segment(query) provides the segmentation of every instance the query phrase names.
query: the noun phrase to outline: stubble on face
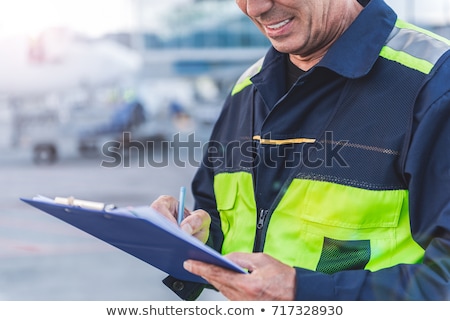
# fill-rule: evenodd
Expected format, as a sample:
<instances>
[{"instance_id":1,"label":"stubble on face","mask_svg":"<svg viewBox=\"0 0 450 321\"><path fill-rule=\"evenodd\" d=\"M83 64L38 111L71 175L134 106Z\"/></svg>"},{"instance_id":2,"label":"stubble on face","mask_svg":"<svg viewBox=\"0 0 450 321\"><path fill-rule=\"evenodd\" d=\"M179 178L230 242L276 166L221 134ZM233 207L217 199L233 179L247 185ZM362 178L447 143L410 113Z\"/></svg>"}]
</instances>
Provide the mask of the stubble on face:
<instances>
[{"instance_id":1,"label":"stubble on face","mask_svg":"<svg viewBox=\"0 0 450 321\"><path fill-rule=\"evenodd\" d=\"M338 39L360 12L363 8L354 0L276 0L259 2L255 1L248 6L248 0L237 0L239 7L255 24L260 30L271 42L275 49L281 52L291 54L291 59L296 65L303 64L302 69L312 66L319 61L326 53L331 45Z\"/></svg>"}]
</instances>

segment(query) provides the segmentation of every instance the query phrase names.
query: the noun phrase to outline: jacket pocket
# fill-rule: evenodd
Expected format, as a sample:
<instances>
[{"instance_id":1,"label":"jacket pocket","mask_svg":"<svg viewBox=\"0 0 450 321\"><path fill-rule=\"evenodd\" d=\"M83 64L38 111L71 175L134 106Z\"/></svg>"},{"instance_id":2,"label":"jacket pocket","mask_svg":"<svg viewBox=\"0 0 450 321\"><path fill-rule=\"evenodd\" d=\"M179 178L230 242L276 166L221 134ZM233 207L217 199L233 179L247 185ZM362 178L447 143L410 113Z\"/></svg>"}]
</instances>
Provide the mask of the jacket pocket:
<instances>
[{"instance_id":1,"label":"jacket pocket","mask_svg":"<svg viewBox=\"0 0 450 321\"><path fill-rule=\"evenodd\" d=\"M342 185L327 182L313 181L303 181L307 186L306 199L304 209L299 211L299 215L302 219L312 222L340 228L351 229L394 228L398 226L399 219L402 207L407 195L407 191L403 190L369 190Z\"/></svg>"},{"instance_id":2,"label":"jacket pocket","mask_svg":"<svg viewBox=\"0 0 450 321\"><path fill-rule=\"evenodd\" d=\"M236 172L232 173L221 173L216 175L214 179L214 188L217 207L220 217L222 232L224 236L224 240L222 248L222 253L224 254L236 251L245 252L251 252L253 248L254 239L256 228L256 206L254 198L253 183L252 174L245 172Z\"/></svg>"},{"instance_id":3,"label":"jacket pocket","mask_svg":"<svg viewBox=\"0 0 450 321\"><path fill-rule=\"evenodd\" d=\"M330 273L343 269L352 269L356 268L377 269L390 265L399 250L398 244L404 243L411 247L408 205L408 192L404 190L368 190L327 182L310 180L294 179L271 218L267 235L266 249L272 254L278 255L280 259L293 265ZM280 238L279 231L283 231L283 238Z\"/></svg>"}]
</instances>

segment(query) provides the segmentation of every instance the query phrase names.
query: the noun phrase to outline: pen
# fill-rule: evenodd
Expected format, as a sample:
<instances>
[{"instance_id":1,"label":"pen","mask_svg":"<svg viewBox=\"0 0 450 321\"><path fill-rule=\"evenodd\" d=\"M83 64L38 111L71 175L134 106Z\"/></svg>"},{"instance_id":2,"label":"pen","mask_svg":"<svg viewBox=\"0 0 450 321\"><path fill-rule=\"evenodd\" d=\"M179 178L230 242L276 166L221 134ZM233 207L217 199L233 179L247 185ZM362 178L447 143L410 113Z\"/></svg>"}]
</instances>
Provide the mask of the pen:
<instances>
[{"instance_id":1,"label":"pen","mask_svg":"<svg viewBox=\"0 0 450 321\"><path fill-rule=\"evenodd\" d=\"M177 220L179 226L184 218L184 205L185 201L186 189L183 185L180 189L178 207L178 209Z\"/></svg>"}]
</instances>

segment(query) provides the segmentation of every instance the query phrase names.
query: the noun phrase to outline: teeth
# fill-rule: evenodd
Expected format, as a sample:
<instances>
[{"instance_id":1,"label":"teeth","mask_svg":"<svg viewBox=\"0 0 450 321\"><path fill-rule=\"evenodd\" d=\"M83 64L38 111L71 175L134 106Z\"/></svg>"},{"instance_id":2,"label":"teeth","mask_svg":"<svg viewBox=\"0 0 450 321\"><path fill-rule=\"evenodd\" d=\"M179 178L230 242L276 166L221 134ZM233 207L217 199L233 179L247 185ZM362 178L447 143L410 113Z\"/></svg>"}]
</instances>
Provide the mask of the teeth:
<instances>
[{"instance_id":1,"label":"teeth","mask_svg":"<svg viewBox=\"0 0 450 321\"><path fill-rule=\"evenodd\" d=\"M290 20L288 19L286 20L285 20L281 22L274 25L269 25L268 28L273 29L277 29L282 27L287 24Z\"/></svg>"}]
</instances>

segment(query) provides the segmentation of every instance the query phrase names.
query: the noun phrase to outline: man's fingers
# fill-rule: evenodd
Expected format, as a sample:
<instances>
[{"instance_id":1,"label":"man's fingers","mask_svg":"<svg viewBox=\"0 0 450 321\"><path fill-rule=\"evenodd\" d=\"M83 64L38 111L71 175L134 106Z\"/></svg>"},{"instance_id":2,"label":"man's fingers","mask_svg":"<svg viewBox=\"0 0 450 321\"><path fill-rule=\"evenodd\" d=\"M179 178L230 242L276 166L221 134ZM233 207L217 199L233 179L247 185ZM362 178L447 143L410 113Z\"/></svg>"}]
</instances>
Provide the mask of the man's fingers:
<instances>
[{"instance_id":1,"label":"man's fingers","mask_svg":"<svg viewBox=\"0 0 450 321\"><path fill-rule=\"evenodd\" d=\"M177 210L177 206L178 202L174 197L167 195L163 195L159 197L149 206L154 209L169 219L174 222L176 222L175 216L174 216Z\"/></svg>"},{"instance_id":2,"label":"man's fingers","mask_svg":"<svg viewBox=\"0 0 450 321\"><path fill-rule=\"evenodd\" d=\"M253 282L246 282L246 278L250 275L243 274L213 265L198 261L188 260L184 262L184 268L190 272L201 276L206 280L226 297L231 300L241 300L246 298L242 296L244 289L250 293L252 293L252 297L257 297L258 295L259 289L254 286Z\"/></svg>"},{"instance_id":3,"label":"man's fingers","mask_svg":"<svg viewBox=\"0 0 450 321\"><path fill-rule=\"evenodd\" d=\"M248 255L247 253L237 252L232 252L234 253L227 254L226 257L235 263L243 268L248 270L249 271L253 271L253 270L258 267L256 266L254 260L250 260L248 259Z\"/></svg>"},{"instance_id":4,"label":"man's fingers","mask_svg":"<svg viewBox=\"0 0 450 321\"><path fill-rule=\"evenodd\" d=\"M189 213L183 222L182 226L185 224L189 224L193 234L197 233L204 229L209 229L210 223L211 223L211 219L208 213L202 210L197 210L190 213Z\"/></svg>"},{"instance_id":5,"label":"man's fingers","mask_svg":"<svg viewBox=\"0 0 450 321\"><path fill-rule=\"evenodd\" d=\"M222 268L218 266L202 262L200 261L188 260L183 263L183 267L188 271L194 274L202 276L204 278L211 284L218 287L219 292L221 285L225 283L224 280L230 280L230 276L231 277L238 273Z\"/></svg>"},{"instance_id":6,"label":"man's fingers","mask_svg":"<svg viewBox=\"0 0 450 321\"><path fill-rule=\"evenodd\" d=\"M187 260L184 264L185 269L204 278L206 280L230 300L276 300L289 301L293 300L295 296L296 278L296 272L294 268L283 263L264 253L233 253L226 256L243 267L248 269L253 273L245 274L232 271L213 265L199 261Z\"/></svg>"},{"instance_id":7,"label":"man's fingers","mask_svg":"<svg viewBox=\"0 0 450 321\"><path fill-rule=\"evenodd\" d=\"M189 234L193 235L198 239L205 243L208 238L209 234L209 230L211 219L208 213L202 210L197 210L190 213L184 220L181 225L181 228Z\"/></svg>"}]
</instances>

